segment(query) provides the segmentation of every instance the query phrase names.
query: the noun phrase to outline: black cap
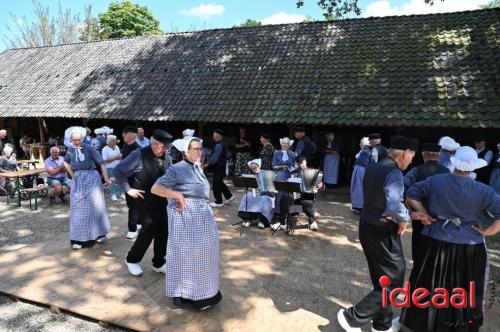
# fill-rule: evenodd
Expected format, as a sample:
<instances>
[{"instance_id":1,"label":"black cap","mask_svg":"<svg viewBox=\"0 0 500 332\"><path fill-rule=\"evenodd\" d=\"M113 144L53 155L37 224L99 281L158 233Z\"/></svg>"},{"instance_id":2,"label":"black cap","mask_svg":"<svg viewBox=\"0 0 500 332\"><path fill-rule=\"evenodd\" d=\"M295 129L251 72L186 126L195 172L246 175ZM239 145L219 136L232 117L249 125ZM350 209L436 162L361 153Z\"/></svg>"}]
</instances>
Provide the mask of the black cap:
<instances>
[{"instance_id":1,"label":"black cap","mask_svg":"<svg viewBox=\"0 0 500 332\"><path fill-rule=\"evenodd\" d=\"M418 150L419 142L416 138L396 135L395 136L391 136L390 143L390 148L400 150L407 150L416 151Z\"/></svg>"},{"instance_id":2,"label":"black cap","mask_svg":"<svg viewBox=\"0 0 500 332\"><path fill-rule=\"evenodd\" d=\"M375 139L381 139L381 135L378 133L372 133L371 135L370 133L368 137L370 140Z\"/></svg>"},{"instance_id":3,"label":"black cap","mask_svg":"<svg viewBox=\"0 0 500 332\"><path fill-rule=\"evenodd\" d=\"M475 138L474 141L475 142L479 142L486 141L485 137L481 136L479 136Z\"/></svg>"},{"instance_id":4,"label":"black cap","mask_svg":"<svg viewBox=\"0 0 500 332\"><path fill-rule=\"evenodd\" d=\"M136 133L137 135L138 130L137 132L137 127L135 126L128 125L130 126L126 126L122 131L122 133Z\"/></svg>"},{"instance_id":5,"label":"black cap","mask_svg":"<svg viewBox=\"0 0 500 332\"><path fill-rule=\"evenodd\" d=\"M166 144L172 142L172 135L165 131L160 129L155 129L152 136L154 139L162 143Z\"/></svg>"},{"instance_id":6,"label":"black cap","mask_svg":"<svg viewBox=\"0 0 500 332\"><path fill-rule=\"evenodd\" d=\"M224 135L224 133L222 129L216 128L214 131L214 133L216 133L222 136Z\"/></svg>"},{"instance_id":7,"label":"black cap","mask_svg":"<svg viewBox=\"0 0 500 332\"><path fill-rule=\"evenodd\" d=\"M305 127L301 126L297 126L294 128L294 132L303 132L307 131L305 129Z\"/></svg>"},{"instance_id":8,"label":"black cap","mask_svg":"<svg viewBox=\"0 0 500 332\"><path fill-rule=\"evenodd\" d=\"M430 143L423 143L422 147L422 151L427 152L440 152L441 148L438 144Z\"/></svg>"}]
</instances>

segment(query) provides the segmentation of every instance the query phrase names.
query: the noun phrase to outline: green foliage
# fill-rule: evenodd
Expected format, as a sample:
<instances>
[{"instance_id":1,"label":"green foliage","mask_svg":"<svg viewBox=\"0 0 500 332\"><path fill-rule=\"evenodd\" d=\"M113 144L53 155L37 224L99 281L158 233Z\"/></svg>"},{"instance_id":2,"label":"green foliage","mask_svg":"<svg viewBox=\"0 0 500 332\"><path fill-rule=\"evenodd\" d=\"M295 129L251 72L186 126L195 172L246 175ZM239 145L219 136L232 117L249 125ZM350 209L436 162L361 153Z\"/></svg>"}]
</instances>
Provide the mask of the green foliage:
<instances>
[{"instance_id":1,"label":"green foliage","mask_svg":"<svg viewBox=\"0 0 500 332\"><path fill-rule=\"evenodd\" d=\"M128 0L125 0L121 2L114 2L109 5L107 12L98 14L99 23L101 28L101 35L103 39L110 38L116 38L146 35L151 35L160 34L159 21L155 18L150 10L145 6L140 6Z\"/></svg>"},{"instance_id":2,"label":"green foliage","mask_svg":"<svg viewBox=\"0 0 500 332\"><path fill-rule=\"evenodd\" d=\"M239 25L235 25L234 27L255 27L262 26L262 22L258 20L248 19L245 22Z\"/></svg>"},{"instance_id":3,"label":"green foliage","mask_svg":"<svg viewBox=\"0 0 500 332\"><path fill-rule=\"evenodd\" d=\"M347 14L354 13L358 15L362 14L358 4L358 0L316 0L319 7L323 10L323 14L325 19L330 20L333 18L340 18ZM303 6L306 0L295 0L296 1L297 9ZM438 0L424 0L426 4L433 5L435 1L440 1ZM499 1L495 0L493 1Z\"/></svg>"},{"instance_id":4,"label":"green foliage","mask_svg":"<svg viewBox=\"0 0 500 332\"><path fill-rule=\"evenodd\" d=\"M500 0L492 0L490 3L482 6L480 7L484 9L495 8L500 8Z\"/></svg>"}]
</instances>

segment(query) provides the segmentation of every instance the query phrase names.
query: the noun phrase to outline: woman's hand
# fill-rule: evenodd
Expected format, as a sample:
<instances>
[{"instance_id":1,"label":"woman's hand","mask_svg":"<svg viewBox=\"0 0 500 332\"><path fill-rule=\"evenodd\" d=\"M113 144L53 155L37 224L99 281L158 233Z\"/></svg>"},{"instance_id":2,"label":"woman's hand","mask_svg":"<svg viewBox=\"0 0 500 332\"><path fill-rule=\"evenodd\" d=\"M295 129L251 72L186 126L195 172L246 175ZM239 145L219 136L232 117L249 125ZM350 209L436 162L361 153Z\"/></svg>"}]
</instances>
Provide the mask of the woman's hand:
<instances>
[{"instance_id":1,"label":"woman's hand","mask_svg":"<svg viewBox=\"0 0 500 332\"><path fill-rule=\"evenodd\" d=\"M496 234L500 231L500 220L496 220L494 223L489 226L485 228L481 227L478 225L471 225L471 227L475 229L478 233L484 236L492 236Z\"/></svg>"},{"instance_id":2,"label":"woman's hand","mask_svg":"<svg viewBox=\"0 0 500 332\"><path fill-rule=\"evenodd\" d=\"M104 181L107 185L111 185L113 183L110 179L106 177L105 179L104 177Z\"/></svg>"},{"instance_id":3,"label":"woman's hand","mask_svg":"<svg viewBox=\"0 0 500 332\"><path fill-rule=\"evenodd\" d=\"M414 220L418 220L422 222L422 224L427 225L429 225L436 220L427 214L426 214L422 212L413 211L412 213L411 211L411 218Z\"/></svg>"},{"instance_id":4,"label":"woman's hand","mask_svg":"<svg viewBox=\"0 0 500 332\"><path fill-rule=\"evenodd\" d=\"M186 205L185 198L183 194L179 192L176 198L175 199L177 200L177 204L176 211L180 212L184 210Z\"/></svg>"}]
</instances>

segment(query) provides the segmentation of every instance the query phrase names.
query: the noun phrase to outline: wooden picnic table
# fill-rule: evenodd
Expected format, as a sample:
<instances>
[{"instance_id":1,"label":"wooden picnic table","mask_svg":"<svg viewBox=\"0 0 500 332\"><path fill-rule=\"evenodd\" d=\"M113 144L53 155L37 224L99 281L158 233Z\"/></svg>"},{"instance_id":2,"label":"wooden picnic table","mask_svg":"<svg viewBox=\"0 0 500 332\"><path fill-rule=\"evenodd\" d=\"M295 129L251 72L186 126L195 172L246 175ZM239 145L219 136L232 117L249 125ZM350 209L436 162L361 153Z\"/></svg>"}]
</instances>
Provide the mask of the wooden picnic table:
<instances>
[{"instance_id":1,"label":"wooden picnic table","mask_svg":"<svg viewBox=\"0 0 500 332\"><path fill-rule=\"evenodd\" d=\"M46 171L44 167L43 167L41 168L22 170L12 172L8 172L0 173L0 176L12 179L15 179L16 190L18 198L18 202L17 207L21 206L21 186L20 179L25 176L36 175L43 173L47 172ZM10 195L7 195L7 204L9 204L9 201Z\"/></svg>"}]
</instances>

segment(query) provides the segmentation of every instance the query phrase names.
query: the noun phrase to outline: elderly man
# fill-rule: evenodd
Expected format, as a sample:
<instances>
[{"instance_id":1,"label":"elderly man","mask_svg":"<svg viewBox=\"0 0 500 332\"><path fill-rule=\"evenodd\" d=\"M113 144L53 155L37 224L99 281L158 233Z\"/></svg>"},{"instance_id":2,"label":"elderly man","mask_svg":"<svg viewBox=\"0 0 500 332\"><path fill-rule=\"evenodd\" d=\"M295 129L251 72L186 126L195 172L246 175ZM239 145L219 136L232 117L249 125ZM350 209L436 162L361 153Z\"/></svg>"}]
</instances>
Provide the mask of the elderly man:
<instances>
[{"instance_id":1,"label":"elderly man","mask_svg":"<svg viewBox=\"0 0 500 332\"><path fill-rule=\"evenodd\" d=\"M377 133L373 133L368 136L369 140L369 143L371 147L370 151L370 155L369 164L372 164L377 163L381 161L387 157L387 149L380 143L382 143L381 134Z\"/></svg>"},{"instance_id":2,"label":"elderly man","mask_svg":"<svg viewBox=\"0 0 500 332\"><path fill-rule=\"evenodd\" d=\"M146 137L145 136L144 128L140 127L138 127L137 130L137 136L136 141L138 145L142 148L143 148L150 145L150 140Z\"/></svg>"},{"instance_id":3,"label":"elderly man","mask_svg":"<svg viewBox=\"0 0 500 332\"><path fill-rule=\"evenodd\" d=\"M405 261L400 237L404 232L411 219L427 220L427 215L420 213L410 213L403 203L404 189L403 171L409 166L418 148L418 141L413 138L393 135L387 157L367 167L363 181L364 201L359 227L359 238L368 264L373 290L358 303L347 309L341 309L336 316L344 331L361 331L360 327L373 320L372 331L392 331L392 308L382 306L383 291L379 283L380 276L387 275L392 281L391 290L395 287L402 287L404 279Z\"/></svg>"},{"instance_id":4,"label":"elderly man","mask_svg":"<svg viewBox=\"0 0 500 332\"><path fill-rule=\"evenodd\" d=\"M134 151L114 168L114 174L117 184L124 187L128 196L133 199L139 222L142 226L136 239L125 260L129 272L136 277L142 275L143 271L139 264L154 238L154 254L152 271L166 273L165 259L167 243L168 227L166 210L167 200L161 197L151 194L151 189L159 177L164 175L167 169L171 165L171 161L166 152L172 139L170 134L162 130L155 129L151 138L149 146Z\"/></svg>"},{"instance_id":5,"label":"elderly man","mask_svg":"<svg viewBox=\"0 0 500 332\"><path fill-rule=\"evenodd\" d=\"M3 156L0 157L0 173L15 171L17 170L17 166L16 159L13 153L13 149L11 145L6 145L3 149ZM0 176L0 194L6 194L13 191L15 187L13 181L7 181L7 178Z\"/></svg>"},{"instance_id":6,"label":"elderly man","mask_svg":"<svg viewBox=\"0 0 500 332\"><path fill-rule=\"evenodd\" d=\"M50 157L45 160L45 166L47 177L47 184L54 188L54 193L52 198L51 196L51 201L58 197L62 203L66 203L65 195L62 187L70 188L71 180L67 176L67 172L64 163L64 158L59 155L60 151L58 147L54 146L50 150Z\"/></svg>"},{"instance_id":7,"label":"elderly man","mask_svg":"<svg viewBox=\"0 0 500 332\"><path fill-rule=\"evenodd\" d=\"M305 132L305 128L301 126L294 127L294 136L296 140L294 146L294 151L298 157L299 156L303 155L306 159L307 164L313 167L317 151L317 147L311 139L307 136Z\"/></svg>"},{"instance_id":8,"label":"elderly man","mask_svg":"<svg viewBox=\"0 0 500 332\"><path fill-rule=\"evenodd\" d=\"M491 168L490 166L492 162L493 158L493 152L486 147L486 139L483 137L479 137L474 140L475 145L475 149L478 157L486 161L487 165L475 171L477 175L476 180L481 182L485 184L489 184L489 181L491 172Z\"/></svg>"}]
</instances>

